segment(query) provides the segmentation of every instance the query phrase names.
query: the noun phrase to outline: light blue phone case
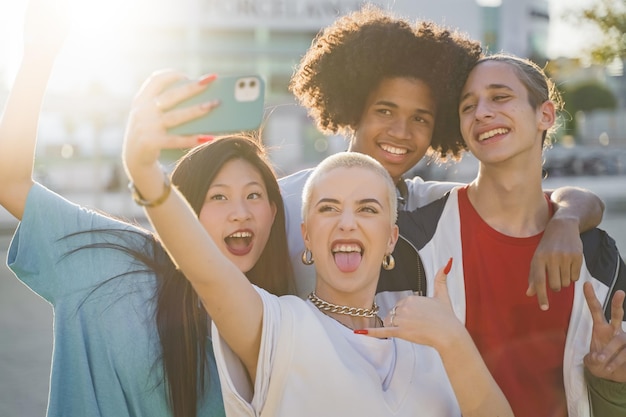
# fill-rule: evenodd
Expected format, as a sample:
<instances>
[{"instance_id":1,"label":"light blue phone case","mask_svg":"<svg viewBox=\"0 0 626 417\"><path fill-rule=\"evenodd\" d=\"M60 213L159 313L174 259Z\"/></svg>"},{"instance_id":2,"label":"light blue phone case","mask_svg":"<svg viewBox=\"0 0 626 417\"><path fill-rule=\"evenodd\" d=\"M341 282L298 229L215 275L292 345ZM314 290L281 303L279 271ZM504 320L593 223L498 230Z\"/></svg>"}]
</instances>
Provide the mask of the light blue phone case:
<instances>
[{"instance_id":1,"label":"light blue phone case","mask_svg":"<svg viewBox=\"0 0 626 417\"><path fill-rule=\"evenodd\" d=\"M248 75L246 76L218 76L204 91L174 107L179 108L186 107L190 105L203 103L216 99L220 100L219 106L212 110L206 115L202 117L169 129L170 133L186 135L201 134L224 134L258 129L262 122L264 111L264 103L265 83L259 75Z\"/></svg>"}]
</instances>

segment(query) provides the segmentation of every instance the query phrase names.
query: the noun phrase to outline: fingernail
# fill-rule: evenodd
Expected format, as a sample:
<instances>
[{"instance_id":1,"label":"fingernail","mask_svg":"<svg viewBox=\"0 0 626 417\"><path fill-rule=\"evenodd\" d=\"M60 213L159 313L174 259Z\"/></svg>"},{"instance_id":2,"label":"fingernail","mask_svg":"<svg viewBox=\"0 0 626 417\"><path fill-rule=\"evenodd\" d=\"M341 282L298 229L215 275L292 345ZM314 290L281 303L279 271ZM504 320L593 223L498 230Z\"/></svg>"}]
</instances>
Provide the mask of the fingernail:
<instances>
[{"instance_id":1,"label":"fingernail","mask_svg":"<svg viewBox=\"0 0 626 417\"><path fill-rule=\"evenodd\" d=\"M214 136L206 135L202 135L197 138L197 142L200 143L205 143L210 142L214 140Z\"/></svg>"},{"instance_id":2,"label":"fingernail","mask_svg":"<svg viewBox=\"0 0 626 417\"><path fill-rule=\"evenodd\" d=\"M215 74L209 74L204 76L198 81L199 86L200 85L205 85L209 83L217 78L217 75Z\"/></svg>"},{"instance_id":3,"label":"fingernail","mask_svg":"<svg viewBox=\"0 0 626 417\"><path fill-rule=\"evenodd\" d=\"M443 271L446 276L450 271L452 266L453 260L453 258L451 257L448 262Z\"/></svg>"},{"instance_id":4,"label":"fingernail","mask_svg":"<svg viewBox=\"0 0 626 417\"><path fill-rule=\"evenodd\" d=\"M212 109L220 104L220 100L216 100L218 99L207 102L206 102L201 105L203 109L207 110L208 109Z\"/></svg>"},{"instance_id":5,"label":"fingernail","mask_svg":"<svg viewBox=\"0 0 626 417\"><path fill-rule=\"evenodd\" d=\"M355 329L354 331L354 335L355 334L367 335L369 333L367 329Z\"/></svg>"},{"instance_id":6,"label":"fingernail","mask_svg":"<svg viewBox=\"0 0 626 417\"><path fill-rule=\"evenodd\" d=\"M547 304L542 304L540 307L541 310L543 311L547 311L549 309L549 305Z\"/></svg>"}]
</instances>

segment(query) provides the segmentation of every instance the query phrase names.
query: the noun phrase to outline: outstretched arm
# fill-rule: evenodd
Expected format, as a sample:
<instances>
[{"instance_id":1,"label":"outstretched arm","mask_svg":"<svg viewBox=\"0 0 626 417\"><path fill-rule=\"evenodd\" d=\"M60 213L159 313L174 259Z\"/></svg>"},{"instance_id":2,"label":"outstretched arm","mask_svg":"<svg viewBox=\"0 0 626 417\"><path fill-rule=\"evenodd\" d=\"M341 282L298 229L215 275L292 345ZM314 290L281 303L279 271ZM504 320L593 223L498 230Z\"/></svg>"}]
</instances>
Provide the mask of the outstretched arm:
<instances>
[{"instance_id":1,"label":"outstretched arm","mask_svg":"<svg viewBox=\"0 0 626 417\"><path fill-rule=\"evenodd\" d=\"M25 16L23 53L20 66L0 122L0 204L18 219L22 218L28 193L33 183L32 174L40 109L48 80L56 57L64 41L69 27L68 20L67 0L30 0Z\"/></svg>"},{"instance_id":2,"label":"outstretched arm","mask_svg":"<svg viewBox=\"0 0 626 417\"><path fill-rule=\"evenodd\" d=\"M194 287L224 339L245 365L254 381L260 344L263 309L261 298L242 272L224 256L200 223L196 215L176 188L168 186L158 160L161 149L170 148L189 148L198 145L198 136L180 136L168 134L166 129L207 113L217 104L212 102L177 110L165 111L179 102L202 90L206 85L199 83L187 83L181 87L167 88L184 77L176 72L168 71L154 74L143 86L133 102L124 142L124 160L126 172L145 201L161 201L152 207L146 207L146 212L168 252Z\"/></svg>"},{"instance_id":3,"label":"outstretched arm","mask_svg":"<svg viewBox=\"0 0 626 417\"><path fill-rule=\"evenodd\" d=\"M556 211L546 227L541 241L536 250L531 263L527 296L536 296L541 309L545 310L549 308L547 289L548 285L553 291L558 291L563 287L568 287L571 283L578 280L582 264L582 243L579 234L598 226L602 220L604 204L600 198L590 191L575 187L563 187L551 192L551 199L556 207Z\"/></svg>"},{"instance_id":4,"label":"outstretched arm","mask_svg":"<svg viewBox=\"0 0 626 417\"><path fill-rule=\"evenodd\" d=\"M380 328L357 330L356 333L364 333L376 337L397 337L415 343L431 346L438 351L464 417L514 416L510 406L503 393L491 375L472 339L465 327L454 314L448 293L446 280L448 276L443 268L435 276L434 297L411 296L401 300L384 321L386 327Z\"/></svg>"}]
</instances>

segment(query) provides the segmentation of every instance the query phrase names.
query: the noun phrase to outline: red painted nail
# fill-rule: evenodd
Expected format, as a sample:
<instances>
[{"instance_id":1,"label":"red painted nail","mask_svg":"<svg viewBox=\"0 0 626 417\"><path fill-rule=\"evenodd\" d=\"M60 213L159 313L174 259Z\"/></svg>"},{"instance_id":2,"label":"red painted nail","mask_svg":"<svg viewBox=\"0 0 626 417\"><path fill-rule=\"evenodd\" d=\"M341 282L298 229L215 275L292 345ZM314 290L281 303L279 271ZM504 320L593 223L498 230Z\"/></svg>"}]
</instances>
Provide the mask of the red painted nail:
<instances>
[{"instance_id":1,"label":"red painted nail","mask_svg":"<svg viewBox=\"0 0 626 417\"><path fill-rule=\"evenodd\" d=\"M446 276L450 271L452 266L453 260L453 258L450 258L448 262L443 271Z\"/></svg>"},{"instance_id":2,"label":"red painted nail","mask_svg":"<svg viewBox=\"0 0 626 417\"><path fill-rule=\"evenodd\" d=\"M199 85L205 85L209 83L217 78L217 75L215 74L209 74L207 75L202 77L198 82Z\"/></svg>"},{"instance_id":3,"label":"red painted nail","mask_svg":"<svg viewBox=\"0 0 626 417\"><path fill-rule=\"evenodd\" d=\"M355 329L354 331L354 335L355 334L367 335L369 333L367 329Z\"/></svg>"},{"instance_id":4,"label":"red painted nail","mask_svg":"<svg viewBox=\"0 0 626 417\"><path fill-rule=\"evenodd\" d=\"M206 135L202 135L197 138L197 142L200 143L205 143L210 142L214 140L214 136Z\"/></svg>"},{"instance_id":5,"label":"red painted nail","mask_svg":"<svg viewBox=\"0 0 626 417\"><path fill-rule=\"evenodd\" d=\"M204 110L210 110L216 107L220 104L220 100L216 99L201 104L201 108Z\"/></svg>"}]
</instances>

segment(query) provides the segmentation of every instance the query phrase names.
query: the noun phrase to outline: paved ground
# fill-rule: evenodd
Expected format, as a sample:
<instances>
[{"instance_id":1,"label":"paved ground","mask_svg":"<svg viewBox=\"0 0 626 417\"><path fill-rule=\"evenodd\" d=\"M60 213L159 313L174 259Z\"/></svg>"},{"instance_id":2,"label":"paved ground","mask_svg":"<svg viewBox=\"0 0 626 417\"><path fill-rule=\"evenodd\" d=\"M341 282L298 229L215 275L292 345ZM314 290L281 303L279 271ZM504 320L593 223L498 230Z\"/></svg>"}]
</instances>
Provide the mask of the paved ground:
<instances>
[{"instance_id":1,"label":"paved ground","mask_svg":"<svg viewBox=\"0 0 626 417\"><path fill-rule=\"evenodd\" d=\"M44 417L46 408L52 347L52 310L49 305L17 280L5 265L6 253L9 242L9 235L0 233L0 320L0 417ZM609 208L601 226L615 237L622 254L626 254L626 205L616 200L610 200ZM115 205L117 200L113 198L106 198L105 204ZM10 222L5 221L5 229L13 227ZM626 203L626 191L623 191L624 200Z\"/></svg>"},{"instance_id":2,"label":"paved ground","mask_svg":"<svg viewBox=\"0 0 626 417\"><path fill-rule=\"evenodd\" d=\"M0 241L2 264L0 271L0 417L44 417L46 410L52 347L52 310L49 305L17 280L5 266L6 252L9 237L1 236Z\"/></svg>"}]
</instances>

